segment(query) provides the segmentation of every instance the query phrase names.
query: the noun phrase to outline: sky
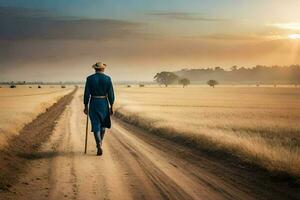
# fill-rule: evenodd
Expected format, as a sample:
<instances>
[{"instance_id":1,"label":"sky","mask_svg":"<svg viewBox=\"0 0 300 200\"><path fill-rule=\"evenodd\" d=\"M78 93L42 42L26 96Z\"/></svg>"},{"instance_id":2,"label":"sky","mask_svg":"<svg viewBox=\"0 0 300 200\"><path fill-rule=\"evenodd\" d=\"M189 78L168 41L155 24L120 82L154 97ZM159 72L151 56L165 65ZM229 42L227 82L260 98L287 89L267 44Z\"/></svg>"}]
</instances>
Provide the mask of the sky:
<instances>
[{"instance_id":1,"label":"sky","mask_svg":"<svg viewBox=\"0 0 300 200\"><path fill-rule=\"evenodd\" d=\"M100 60L108 64L107 71L114 81L151 81L156 73L162 71L173 71L185 68L201 68L221 66L228 69L234 65L249 67L257 65L287 65L300 63L300 21L300 0L184 0L55 0L0 0L0 81L22 80L29 81L83 81L89 74L93 73L92 65Z\"/></svg>"}]
</instances>

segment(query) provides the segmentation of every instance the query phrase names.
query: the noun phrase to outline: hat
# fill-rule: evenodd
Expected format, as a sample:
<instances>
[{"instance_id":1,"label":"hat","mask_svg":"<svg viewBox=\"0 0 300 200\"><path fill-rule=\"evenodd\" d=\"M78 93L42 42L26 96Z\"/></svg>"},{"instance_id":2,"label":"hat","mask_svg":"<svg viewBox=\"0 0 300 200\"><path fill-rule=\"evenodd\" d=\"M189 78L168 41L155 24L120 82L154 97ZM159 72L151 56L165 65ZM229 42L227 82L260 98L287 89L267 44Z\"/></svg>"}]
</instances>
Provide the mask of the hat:
<instances>
[{"instance_id":1,"label":"hat","mask_svg":"<svg viewBox=\"0 0 300 200\"><path fill-rule=\"evenodd\" d=\"M107 65L105 63L101 62L98 62L96 63L92 66L94 69L105 69Z\"/></svg>"}]
</instances>

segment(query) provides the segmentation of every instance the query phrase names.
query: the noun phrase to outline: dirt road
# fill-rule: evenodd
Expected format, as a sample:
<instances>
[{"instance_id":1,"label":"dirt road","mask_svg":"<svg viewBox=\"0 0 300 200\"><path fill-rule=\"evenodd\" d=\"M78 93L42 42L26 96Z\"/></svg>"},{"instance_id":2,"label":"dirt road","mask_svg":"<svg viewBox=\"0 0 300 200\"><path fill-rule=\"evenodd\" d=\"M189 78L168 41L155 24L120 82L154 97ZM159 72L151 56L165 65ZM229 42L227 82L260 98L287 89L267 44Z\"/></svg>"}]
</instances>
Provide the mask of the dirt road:
<instances>
[{"instance_id":1,"label":"dirt road","mask_svg":"<svg viewBox=\"0 0 300 200\"><path fill-rule=\"evenodd\" d=\"M74 98L60 118L50 139L42 146L41 150L30 156L29 167L16 184L10 187L8 192L0 193L0 199L52 199L56 200L67 199L119 199L123 200L130 199L250 199L271 199L298 198L290 194L286 194L279 190L276 194L270 186L267 192L263 186L268 182L256 184L257 179L253 178L248 172L243 175L243 169L235 170L215 160L203 157L199 154L195 155L192 151L168 141L149 135L138 129L114 119L112 129L106 133L103 149L105 154L101 157L97 157L93 135L89 133L88 154L84 156L85 117L82 113L82 104L80 92L77 92Z\"/></svg>"}]
</instances>

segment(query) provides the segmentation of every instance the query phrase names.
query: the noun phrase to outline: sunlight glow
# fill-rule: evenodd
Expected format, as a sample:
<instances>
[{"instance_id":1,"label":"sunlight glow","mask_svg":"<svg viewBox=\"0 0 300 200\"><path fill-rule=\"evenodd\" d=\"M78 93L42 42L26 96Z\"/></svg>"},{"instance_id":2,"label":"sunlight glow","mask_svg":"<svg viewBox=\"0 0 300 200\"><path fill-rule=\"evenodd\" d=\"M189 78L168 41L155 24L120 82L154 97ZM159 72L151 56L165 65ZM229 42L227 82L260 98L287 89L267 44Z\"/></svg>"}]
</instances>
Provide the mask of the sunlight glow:
<instances>
[{"instance_id":1,"label":"sunlight glow","mask_svg":"<svg viewBox=\"0 0 300 200\"><path fill-rule=\"evenodd\" d=\"M300 34L291 34L287 37L290 39L300 39Z\"/></svg>"}]
</instances>

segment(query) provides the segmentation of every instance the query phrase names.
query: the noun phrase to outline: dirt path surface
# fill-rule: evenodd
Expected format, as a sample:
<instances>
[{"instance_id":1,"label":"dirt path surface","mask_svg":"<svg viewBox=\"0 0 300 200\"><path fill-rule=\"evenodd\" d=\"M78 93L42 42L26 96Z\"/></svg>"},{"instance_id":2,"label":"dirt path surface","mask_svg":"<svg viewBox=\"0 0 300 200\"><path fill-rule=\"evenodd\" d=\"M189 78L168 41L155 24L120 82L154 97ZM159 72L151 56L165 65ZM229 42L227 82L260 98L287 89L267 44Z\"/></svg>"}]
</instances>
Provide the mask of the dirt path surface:
<instances>
[{"instance_id":1,"label":"dirt path surface","mask_svg":"<svg viewBox=\"0 0 300 200\"><path fill-rule=\"evenodd\" d=\"M20 178L17 184L12 185L7 192L0 192L0 199L52 199L56 200L67 199L118 199L122 200L131 199L251 199L297 199L294 193L272 190L271 185L267 192L263 185L269 182L257 184L249 171L242 176L243 169L233 170L219 162L201 156L171 142L146 134L141 130L113 119L113 128L106 133L103 148L105 154L101 157L95 156L96 152L93 135L89 133L88 154L84 156L85 117L82 113L82 104L80 92L76 92L75 97L60 118L52 135L39 151L28 156L30 166Z\"/></svg>"}]
</instances>

